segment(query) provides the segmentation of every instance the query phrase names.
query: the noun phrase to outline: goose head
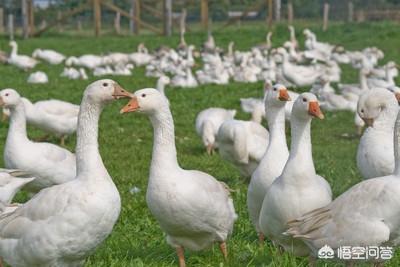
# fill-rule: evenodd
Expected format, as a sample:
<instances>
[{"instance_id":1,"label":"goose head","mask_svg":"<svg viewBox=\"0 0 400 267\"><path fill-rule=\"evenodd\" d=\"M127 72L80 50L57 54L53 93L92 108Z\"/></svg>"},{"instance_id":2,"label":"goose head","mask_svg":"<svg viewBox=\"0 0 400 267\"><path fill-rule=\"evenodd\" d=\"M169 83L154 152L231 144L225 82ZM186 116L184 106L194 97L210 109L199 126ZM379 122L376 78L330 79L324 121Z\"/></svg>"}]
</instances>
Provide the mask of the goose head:
<instances>
[{"instance_id":1,"label":"goose head","mask_svg":"<svg viewBox=\"0 0 400 267\"><path fill-rule=\"evenodd\" d=\"M308 120L314 117L321 119L323 119L324 115L321 110L320 107L317 97L314 94L310 93L301 93L296 100L293 105L292 114L294 117L305 120Z\"/></svg>"},{"instance_id":2,"label":"goose head","mask_svg":"<svg viewBox=\"0 0 400 267\"><path fill-rule=\"evenodd\" d=\"M9 44L10 47L15 48L18 46L16 42L14 41L10 41Z\"/></svg>"},{"instance_id":3,"label":"goose head","mask_svg":"<svg viewBox=\"0 0 400 267\"><path fill-rule=\"evenodd\" d=\"M13 89L11 89L7 88L9 89L4 89L0 91L0 107L11 109L15 108L21 101L21 98L18 92Z\"/></svg>"},{"instance_id":4,"label":"goose head","mask_svg":"<svg viewBox=\"0 0 400 267\"><path fill-rule=\"evenodd\" d=\"M126 106L123 107L120 112L121 113L136 112L134 111L142 112L146 114L153 114L162 107L167 107L169 106L167 98L161 93L157 90L153 88L146 88L137 91L131 95L131 99Z\"/></svg>"},{"instance_id":5,"label":"goose head","mask_svg":"<svg viewBox=\"0 0 400 267\"><path fill-rule=\"evenodd\" d=\"M272 88L267 90L266 93L266 98L265 102L266 106L274 105L275 106L284 106L286 101L290 101L291 99L285 86L281 84L275 84Z\"/></svg>"},{"instance_id":6,"label":"goose head","mask_svg":"<svg viewBox=\"0 0 400 267\"><path fill-rule=\"evenodd\" d=\"M358 102L357 111L359 115L369 127L373 127L377 123L381 121L386 121L385 114L387 109L391 109L393 107L394 114L397 114L398 107L398 103L396 97L391 92L387 90L382 88L372 90L368 91L361 96Z\"/></svg>"},{"instance_id":7,"label":"goose head","mask_svg":"<svg viewBox=\"0 0 400 267\"><path fill-rule=\"evenodd\" d=\"M85 91L85 95L90 99L95 102L99 103L103 103L105 104L117 99L124 98L128 98L132 96L129 92L125 90L116 82L112 80L108 79L105 79L96 81L89 85Z\"/></svg>"}]
</instances>

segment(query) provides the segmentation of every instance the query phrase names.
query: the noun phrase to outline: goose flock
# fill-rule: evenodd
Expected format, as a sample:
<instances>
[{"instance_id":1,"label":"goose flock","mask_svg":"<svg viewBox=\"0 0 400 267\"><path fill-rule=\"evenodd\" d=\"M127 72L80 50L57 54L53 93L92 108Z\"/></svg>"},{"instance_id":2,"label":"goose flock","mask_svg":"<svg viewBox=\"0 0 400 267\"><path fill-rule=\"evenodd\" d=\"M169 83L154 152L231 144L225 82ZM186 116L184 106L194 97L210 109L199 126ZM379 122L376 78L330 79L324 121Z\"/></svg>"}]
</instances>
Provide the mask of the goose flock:
<instances>
[{"instance_id":1,"label":"goose flock","mask_svg":"<svg viewBox=\"0 0 400 267\"><path fill-rule=\"evenodd\" d=\"M98 130L100 114L109 104L120 99L130 100L120 111L121 115L137 111L148 117L153 128L153 146L146 197L148 208L165 234L167 243L176 250L180 267L185 267L185 250L198 251L207 249L217 242L224 258L228 258L227 241L234 232L234 224L238 217L229 186L206 172L183 169L178 162L173 118L165 86L194 88L201 84L227 84L232 80L238 82L264 82L262 99L252 98L238 99L243 110L252 114L250 121L236 119L236 110L210 106L198 113L194 126L208 155L217 151L221 158L233 165L248 182L247 201L248 214L262 245L266 238L281 250L299 256L309 257L310 265L314 267L320 248L330 246L334 251L342 246L398 246L400 242L400 88L396 87L394 79L398 74L397 66L392 60L382 66L377 63L385 56L376 46L359 51L347 51L343 47L318 41L315 34L308 29L304 30L306 50L300 51L294 27L289 26L290 39L280 47L272 48L272 33L267 34L266 43L254 47L249 51L234 51L234 43L230 43L227 54L217 46L210 32L201 52L185 42L183 31L178 49L163 47L151 54L142 43L132 54L115 52L104 56L95 55L67 56L52 50L36 49L32 57L18 54L17 42L11 42L12 51L3 62L27 71L33 70L38 63L67 65L61 75L71 79L87 79L87 70L91 70L93 76L131 75L135 67L145 67L147 76L159 78L155 87L128 92L112 79L102 79L89 84L84 91L80 105L53 99L32 102L10 87L0 91L0 103L4 116L10 119L4 150L4 169L0 169L0 258L12 267L83 266L87 257L110 235L121 211L120 195L99 154ZM325 111L345 110L354 112L354 120L361 136L355 161L364 179L333 200L331 185L315 169L312 151L311 124L323 119ZM61 145L28 139L27 124L61 138ZM359 84L341 84L341 64L347 64L359 71ZM12 203L13 196L21 189L29 192L31 197L26 203ZM63 147L64 138L76 133L77 141L74 153ZM29 78L37 83L48 81L46 73L34 72ZM286 124L290 124L290 148L286 139ZM310 88L310 92L294 92L297 87ZM201 65L196 64L196 57L200 57ZM266 118L268 129L261 124ZM379 265L383 261L372 261Z\"/></svg>"}]
</instances>

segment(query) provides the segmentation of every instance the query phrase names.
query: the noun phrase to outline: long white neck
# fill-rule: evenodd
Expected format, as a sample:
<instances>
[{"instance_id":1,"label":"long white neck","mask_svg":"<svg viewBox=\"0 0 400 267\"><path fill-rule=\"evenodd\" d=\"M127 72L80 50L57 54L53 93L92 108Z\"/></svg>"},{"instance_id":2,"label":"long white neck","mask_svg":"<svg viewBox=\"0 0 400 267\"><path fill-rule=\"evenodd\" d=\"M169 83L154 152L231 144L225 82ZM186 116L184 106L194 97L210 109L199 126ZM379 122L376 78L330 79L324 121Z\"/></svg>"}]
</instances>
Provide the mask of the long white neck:
<instances>
[{"instance_id":1,"label":"long white neck","mask_svg":"<svg viewBox=\"0 0 400 267\"><path fill-rule=\"evenodd\" d=\"M18 49L17 45L12 45L11 56L16 56L18 53Z\"/></svg>"},{"instance_id":2,"label":"long white neck","mask_svg":"<svg viewBox=\"0 0 400 267\"><path fill-rule=\"evenodd\" d=\"M266 109L266 117L268 122L269 134L269 143L267 151L272 151L276 148L288 150L286 141L285 128L285 110L284 106L279 108L273 107Z\"/></svg>"},{"instance_id":3,"label":"long white neck","mask_svg":"<svg viewBox=\"0 0 400 267\"><path fill-rule=\"evenodd\" d=\"M24 105L22 101L21 101L14 107L10 108L10 124L8 132L7 141L8 142L13 140L18 141L26 141L28 140L26 128L26 124L25 109Z\"/></svg>"},{"instance_id":4,"label":"long white neck","mask_svg":"<svg viewBox=\"0 0 400 267\"><path fill-rule=\"evenodd\" d=\"M369 89L367 81L367 77L366 76L363 72L364 71L360 70L359 78L360 86L362 90L367 90Z\"/></svg>"},{"instance_id":5,"label":"long white neck","mask_svg":"<svg viewBox=\"0 0 400 267\"><path fill-rule=\"evenodd\" d=\"M175 143L175 139L174 124L171 112L166 102L155 113L150 116L150 119L153 126L154 132L154 140L150 172L150 176L154 176L161 177L157 174L165 175L165 171L177 168L179 168Z\"/></svg>"},{"instance_id":6,"label":"long white neck","mask_svg":"<svg viewBox=\"0 0 400 267\"><path fill-rule=\"evenodd\" d=\"M98 145L98 124L101 112L103 108L102 104L98 103L89 98L91 96L84 95L80 108L78 117L77 138L76 152L77 168L77 175L87 172L94 173L99 173L108 174L100 155ZM91 175L87 176L94 179L104 177L100 175Z\"/></svg>"},{"instance_id":7,"label":"long white neck","mask_svg":"<svg viewBox=\"0 0 400 267\"><path fill-rule=\"evenodd\" d=\"M157 87L156 89L164 95L165 95L165 84L160 78L157 82Z\"/></svg>"},{"instance_id":8,"label":"long white neck","mask_svg":"<svg viewBox=\"0 0 400 267\"><path fill-rule=\"evenodd\" d=\"M312 155L312 148L310 131L311 123L311 118L306 119L302 119L292 116L291 119L291 133L292 135L290 153L289 158L285 166L283 173L287 173L289 175L284 175L285 179L293 179L298 174L304 177L309 177L311 178L315 176L315 170Z\"/></svg>"}]
</instances>

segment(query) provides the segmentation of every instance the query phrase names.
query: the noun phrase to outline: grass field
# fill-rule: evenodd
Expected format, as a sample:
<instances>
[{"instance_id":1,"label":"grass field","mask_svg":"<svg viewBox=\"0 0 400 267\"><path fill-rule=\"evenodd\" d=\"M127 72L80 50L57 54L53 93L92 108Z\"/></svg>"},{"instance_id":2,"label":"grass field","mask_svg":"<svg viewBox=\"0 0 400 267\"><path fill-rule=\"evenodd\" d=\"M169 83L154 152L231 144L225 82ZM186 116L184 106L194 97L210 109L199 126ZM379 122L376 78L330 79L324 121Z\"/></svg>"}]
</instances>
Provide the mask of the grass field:
<instances>
[{"instance_id":1,"label":"grass field","mask_svg":"<svg viewBox=\"0 0 400 267\"><path fill-rule=\"evenodd\" d=\"M106 267L117 266L151 266L155 267L178 266L175 251L167 245L163 233L146 206L145 195L152 148L152 128L147 118L138 114L120 115L118 111L126 102L113 103L105 109L100 124L100 149L103 160L119 190L122 198L122 210L119 220L110 236L88 260L86 266ZM212 106L238 109L238 118L247 119L251 116L240 111L239 97L262 96L262 82L254 84L233 83L227 86L205 85L192 90L174 89L167 89L175 122L178 157L181 166L187 169L198 169L209 173L228 184L234 191L233 195L235 207L239 217L235 225L234 232L228 243L230 256L228 262L224 262L217 246L212 249L199 253L186 252L187 266L307 266L307 260L280 253L268 244L263 248L259 247L256 234L247 214L246 201L247 184L240 176L238 171L220 159L219 155L208 156L203 148L199 137L195 134L194 125L195 116L201 110ZM361 179L355 164L355 156L358 143L354 127L352 114L346 112L326 113L326 120L314 120L312 128L313 154L317 173L325 177L330 183L336 197ZM126 52L135 50L139 42L144 42L151 50L163 44L175 47L178 43L178 35L168 38L156 36L125 37L109 35L98 38L83 36L49 34L41 38L24 41L18 40L20 47L20 53L29 54L36 48L48 48L55 49L68 55L77 55L87 53L102 53L114 51ZM348 49L361 49L368 46L377 46L385 52L385 61L390 60L400 61L400 27L396 24L386 23L372 24L332 25L328 32L322 33L319 25L303 25L297 29L300 43L303 44L302 28L308 26L315 32L320 40L343 45ZM33 101L51 98L61 99L79 104L83 91L88 84L97 78L90 77L90 81L72 81L59 77L63 67L40 64L36 69L45 71L49 76L50 82L45 85L30 85L25 82L29 74L12 67L0 65L0 88L13 88ZM267 30L263 25L251 24L240 28L230 28L214 34L217 44L225 48L231 40L235 41L236 49L247 49L256 44L263 42ZM145 87L154 87L156 79L144 77L144 69L136 68L132 77L112 77L130 92ZM289 36L285 25L274 28L273 46L281 45ZM357 82L357 72L344 66L342 76L343 82ZM205 37L205 33L187 33L187 43L201 44ZM0 149L2 151L8 128L7 123L0 123ZM9 51L7 38L0 36L0 49ZM395 257L387 266L400 266L400 252ZM73 150L75 145L75 137L68 139L66 144L69 149ZM141 189L140 193L132 195L128 190L135 185ZM33 129L29 129L29 135L33 138L43 134ZM318 262L318 266L336 266L332 263ZM21 193L16 200L23 201L26 197ZM310 88L301 88L304 92Z\"/></svg>"}]
</instances>

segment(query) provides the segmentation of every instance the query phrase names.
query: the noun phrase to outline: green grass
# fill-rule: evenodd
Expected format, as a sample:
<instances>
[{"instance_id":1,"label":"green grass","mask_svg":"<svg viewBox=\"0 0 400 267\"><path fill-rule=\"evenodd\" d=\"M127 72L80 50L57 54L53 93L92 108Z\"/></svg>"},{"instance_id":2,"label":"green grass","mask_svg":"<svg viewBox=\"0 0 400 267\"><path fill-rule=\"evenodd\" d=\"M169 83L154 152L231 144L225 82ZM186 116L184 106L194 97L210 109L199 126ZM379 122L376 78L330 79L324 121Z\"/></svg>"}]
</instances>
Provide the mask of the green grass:
<instances>
[{"instance_id":1,"label":"green grass","mask_svg":"<svg viewBox=\"0 0 400 267\"><path fill-rule=\"evenodd\" d=\"M122 198L122 209L120 217L111 235L88 260L86 266L155 266L178 266L174 250L166 244L164 234L146 206L145 195L152 148L152 128L147 118L139 114L119 115L118 111L126 103L122 101L106 108L100 122L100 149L103 160L118 188ZM213 106L238 109L238 118L247 119L251 116L240 111L239 97L262 96L262 82L254 84L233 83L226 86L204 85L193 90L167 89L175 122L178 157L181 166L188 169L198 169L209 173L228 184L235 192L233 196L236 210L240 217L235 225L234 232L228 243L229 253L229 261L225 263L217 247L198 253L186 252L187 266L307 266L307 260L293 257L287 254L280 255L269 243L263 248L259 247L256 234L247 214L246 201L247 184L240 176L238 171L220 159L219 155L208 156L194 130L194 122L196 114L203 109ZM345 134L354 136L353 115L347 112L326 113L326 120L314 120L312 128L313 154L317 172L329 181L336 197L361 179L354 160L359 138L344 138ZM85 53L103 53L111 51L134 51L139 42L144 42L151 50L162 44L177 46L178 36L167 38L149 35L134 37L127 37L108 35L97 39L89 36L75 36L67 33L62 35L51 33L40 38L23 41L19 40L20 52L29 54L36 48L50 48L58 50L68 55L77 55ZM348 49L359 49L369 46L377 46L385 52L385 61L390 60L400 61L400 29L397 24L387 23L367 24L332 25L327 33L321 32L319 25L306 25L316 32L320 40L343 45ZM59 77L63 66L52 67L41 63L36 69L47 71L51 83L44 85L32 85L25 83L29 73L20 71L13 67L0 65L0 88L15 88L23 95L34 101L51 98L61 99L79 104L84 88L96 78L91 77L89 81L72 81ZM228 28L215 34L216 42L225 48L229 42L234 39L237 49L247 49L256 44L263 42L267 29L260 24L249 24L240 28ZM145 77L143 69L137 68L132 77L112 77L125 88L132 91L142 88L155 86L155 79ZM289 37L285 25L279 25L274 29L273 42L275 46L280 45ZM356 71L345 67L342 76L344 82L357 82ZM187 35L188 43L201 44L205 37L204 33L193 32ZM2 150L8 127L7 123L0 123L0 150ZM8 42L5 37L0 37L0 49L9 51ZM395 258L386 266L400 266L400 253ZM67 140L67 147L73 151L76 139L73 137ZM28 133L32 138L40 136L40 132L30 128ZM133 195L128 191L134 185L141 189L140 193ZM336 266L332 263L319 262L317 266ZM22 201L26 197L21 193L16 200ZM297 31L301 44L303 39L298 27ZM309 90L303 87L301 91ZM55 138L50 141L58 142Z\"/></svg>"}]
</instances>

